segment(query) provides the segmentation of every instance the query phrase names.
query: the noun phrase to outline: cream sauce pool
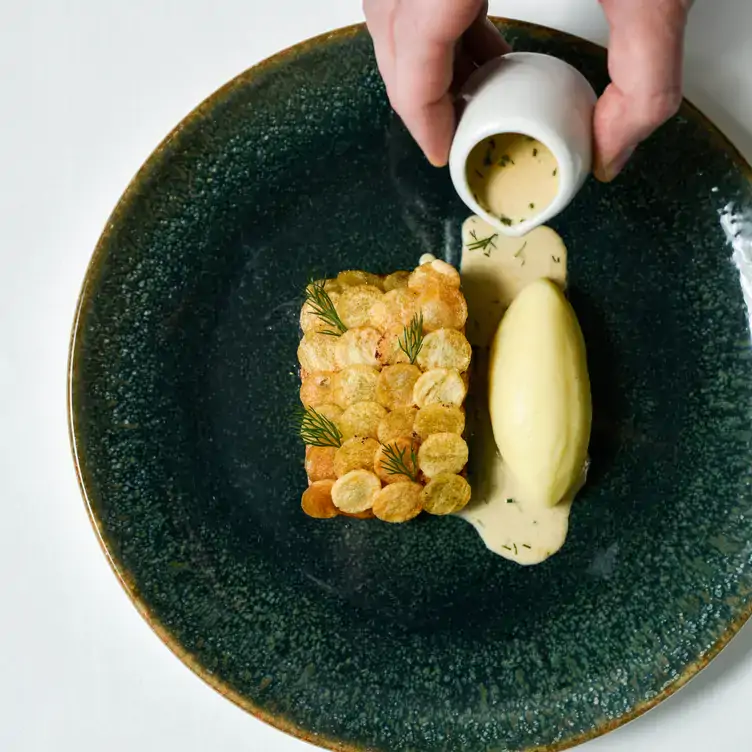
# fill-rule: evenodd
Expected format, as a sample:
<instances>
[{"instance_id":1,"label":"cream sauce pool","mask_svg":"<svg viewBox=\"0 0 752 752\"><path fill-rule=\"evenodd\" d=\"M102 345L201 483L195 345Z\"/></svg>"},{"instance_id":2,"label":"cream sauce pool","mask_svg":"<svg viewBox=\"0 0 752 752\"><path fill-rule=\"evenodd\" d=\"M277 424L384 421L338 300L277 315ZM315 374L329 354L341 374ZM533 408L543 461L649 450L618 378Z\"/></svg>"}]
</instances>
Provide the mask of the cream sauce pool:
<instances>
[{"instance_id":1,"label":"cream sauce pool","mask_svg":"<svg viewBox=\"0 0 752 752\"><path fill-rule=\"evenodd\" d=\"M510 238L499 234L481 218L472 215L463 225L463 246L461 266L462 282L469 309L467 336L474 349L471 387L467 403L470 453L469 471L473 494L470 504L457 514L474 526L488 548L501 556L525 565L540 563L561 548L568 532L569 514L574 496L584 482L587 468L583 472L579 485L555 507L549 508L528 505L518 500L513 478L498 452L493 435L487 399L488 387L489 345L504 312L515 296L529 283L541 277L546 277L566 287L567 250L558 234L546 227L539 227L522 238Z\"/></svg>"}]
</instances>

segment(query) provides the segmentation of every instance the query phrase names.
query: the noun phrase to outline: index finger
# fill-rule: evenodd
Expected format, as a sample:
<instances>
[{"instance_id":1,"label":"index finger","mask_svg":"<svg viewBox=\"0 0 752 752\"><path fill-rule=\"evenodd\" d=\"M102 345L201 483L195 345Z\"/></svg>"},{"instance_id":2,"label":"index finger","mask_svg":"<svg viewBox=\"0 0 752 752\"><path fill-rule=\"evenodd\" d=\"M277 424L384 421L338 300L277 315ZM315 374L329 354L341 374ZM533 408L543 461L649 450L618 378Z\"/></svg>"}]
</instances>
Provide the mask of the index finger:
<instances>
[{"instance_id":1,"label":"index finger","mask_svg":"<svg viewBox=\"0 0 752 752\"><path fill-rule=\"evenodd\" d=\"M428 42L404 47L397 57L396 66L391 85L387 81L387 91L392 105L430 162L436 166L443 166L446 162L455 127L455 116L453 104L449 91L452 82L454 65L454 44Z\"/></svg>"},{"instance_id":2,"label":"index finger","mask_svg":"<svg viewBox=\"0 0 752 752\"><path fill-rule=\"evenodd\" d=\"M364 7L379 67L392 105L431 162L439 166L446 163L455 125L455 114L449 91L453 80L456 42L470 27L483 23L483 31L478 35L476 47L480 56L486 58L506 51L499 33L485 26L486 3L478 0L415 0L411 2L390 3L383 0L365 0ZM492 31L498 41L497 49L490 38ZM469 57L477 64L475 53Z\"/></svg>"}]
</instances>

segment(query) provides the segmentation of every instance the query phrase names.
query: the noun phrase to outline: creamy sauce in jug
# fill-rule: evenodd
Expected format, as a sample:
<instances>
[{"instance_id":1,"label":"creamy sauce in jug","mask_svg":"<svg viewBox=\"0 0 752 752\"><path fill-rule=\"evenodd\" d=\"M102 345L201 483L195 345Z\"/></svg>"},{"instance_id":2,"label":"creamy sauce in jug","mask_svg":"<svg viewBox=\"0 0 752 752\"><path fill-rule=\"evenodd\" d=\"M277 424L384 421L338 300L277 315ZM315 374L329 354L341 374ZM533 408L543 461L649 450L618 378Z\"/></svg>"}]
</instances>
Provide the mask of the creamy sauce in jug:
<instances>
[{"instance_id":1,"label":"creamy sauce in jug","mask_svg":"<svg viewBox=\"0 0 752 752\"><path fill-rule=\"evenodd\" d=\"M516 225L536 216L553 202L559 190L559 170L557 161L550 149L542 143L528 136L516 133L505 133L490 137L477 144L469 155L466 166L466 174L469 187L478 204L505 224Z\"/></svg>"}]
</instances>

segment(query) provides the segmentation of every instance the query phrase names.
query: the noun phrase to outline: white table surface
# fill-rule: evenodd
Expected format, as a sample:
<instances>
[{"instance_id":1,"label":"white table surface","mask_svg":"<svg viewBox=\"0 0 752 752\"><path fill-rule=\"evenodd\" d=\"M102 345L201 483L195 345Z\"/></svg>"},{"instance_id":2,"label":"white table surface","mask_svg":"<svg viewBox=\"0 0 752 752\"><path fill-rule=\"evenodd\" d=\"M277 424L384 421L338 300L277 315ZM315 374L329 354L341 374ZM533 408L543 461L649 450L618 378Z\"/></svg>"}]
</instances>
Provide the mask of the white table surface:
<instances>
[{"instance_id":1,"label":"white table surface","mask_svg":"<svg viewBox=\"0 0 752 752\"><path fill-rule=\"evenodd\" d=\"M282 48L329 29L362 20L358 0L96 0L3 0L0 4L0 342L0 471L0 749L4 752L257 750L261 752L298 752L309 747L255 720L208 688L168 651L136 612L111 573L88 522L75 480L67 438L65 400L67 346L76 298L89 256L107 217L130 178L170 128L206 96L242 70ZM717 749L750 750L749 699L752 694L752 631L750 627L689 687L645 717L583 747L588 752L706 752ZM726 131L748 157L752 157L752 3L747 0L697 0L689 33L686 66L688 95ZM607 30L596 0L501 0L490 4L493 13L537 21L602 42Z\"/></svg>"}]
</instances>

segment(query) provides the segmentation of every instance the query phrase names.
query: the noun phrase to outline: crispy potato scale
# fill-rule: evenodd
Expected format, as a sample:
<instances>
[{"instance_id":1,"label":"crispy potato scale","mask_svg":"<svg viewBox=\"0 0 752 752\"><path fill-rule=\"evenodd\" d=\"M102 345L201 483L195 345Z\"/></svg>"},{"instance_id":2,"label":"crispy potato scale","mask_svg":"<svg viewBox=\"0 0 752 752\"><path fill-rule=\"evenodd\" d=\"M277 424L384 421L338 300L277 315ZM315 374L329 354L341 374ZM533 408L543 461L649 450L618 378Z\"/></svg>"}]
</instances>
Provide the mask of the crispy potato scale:
<instances>
[{"instance_id":1,"label":"crispy potato scale","mask_svg":"<svg viewBox=\"0 0 752 752\"><path fill-rule=\"evenodd\" d=\"M372 511L377 518L383 521L393 523L400 523L408 521L419 515L422 510L421 506L423 486L417 483L408 482L398 482L383 488L376 494L372 507Z\"/></svg>"},{"instance_id":2,"label":"crispy potato scale","mask_svg":"<svg viewBox=\"0 0 752 752\"><path fill-rule=\"evenodd\" d=\"M427 512L434 515L444 515L458 512L467 505L471 497L471 488L466 479L459 475L450 473L440 473L422 489L422 508Z\"/></svg>"},{"instance_id":3,"label":"crispy potato scale","mask_svg":"<svg viewBox=\"0 0 752 752\"><path fill-rule=\"evenodd\" d=\"M328 519L338 516L339 512L332 502L332 488L334 484L334 480L320 480L318 481L313 481L309 487L303 492L301 503L302 509L308 516L319 519Z\"/></svg>"}]
</instances>

